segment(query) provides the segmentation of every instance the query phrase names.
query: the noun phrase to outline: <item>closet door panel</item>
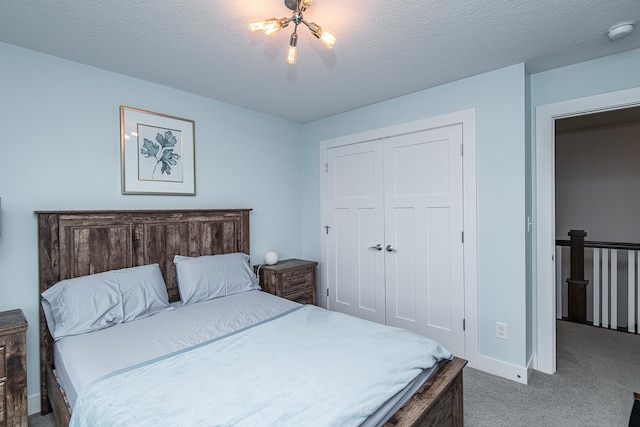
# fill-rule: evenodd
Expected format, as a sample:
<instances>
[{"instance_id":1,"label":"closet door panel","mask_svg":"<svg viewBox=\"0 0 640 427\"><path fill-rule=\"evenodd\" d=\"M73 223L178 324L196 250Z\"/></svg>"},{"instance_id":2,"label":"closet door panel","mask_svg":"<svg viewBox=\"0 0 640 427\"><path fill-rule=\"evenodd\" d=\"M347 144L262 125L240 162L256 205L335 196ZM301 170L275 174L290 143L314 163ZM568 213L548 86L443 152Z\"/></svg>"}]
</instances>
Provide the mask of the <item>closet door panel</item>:
<instances>
[{"instance_id":1,"label":"closet door panel","mask_svg":"<svg viewBox=\"0 0 640 427\"><path fill-rule=\"evenodd\" d=\"M329 290L328 304L331 309L381 323L385 323L384 266L384 253L374 248L384 242L383 204L382 197L382 151L380 142L366 142L347 146L334 148L328 151L328 198L329 218L327 266Z\"/></svg>"},{"instance_id":2,"label":"closet door panel","mask_svg":"<svg viewBox=\"0 0 640 427\"><path fill-rule=\"evenodd\" d=\"M428 267L426 273L426 295L428 319L426 324L430 328L438 328L449 331L452 327L452 310L451 287L442 285L451 283L450 240L450 208L428 208L425 216L426 230L425 238L426 246L426 263Z\"/></svg>"},{"instance_id":3,"label":"closet door panel","mask_svg":"<svg viewBox=\"0 0 640 427\"><path fill-rule=\"evenodd\" d=\"M372 208L355 209L356 220L358 225L358 230L354 233L355 244L354 244L356 256L352 270L358 272L358 276L353 278L358 281L351 286L357 295L357 302L359 310L368 310L373 313L378 311L379 307L384 305L384 300L379 301L382 295L377 289L383 285L381 278L376 277L376 268L377 264L381 264L379 253L369 249L371 237L375 235L375 230L378 225L376 221L376 210ZM377 320L383 323L385 319L382 317Z\"/></svg>"},{"instance_id":4,"label":"closet door panel","mask_svg":"<svg viewBox=\"0 0 640 427\"><path fill-rule=\"evenodd\" d=\"M368 249L370 237L374 233L375 225L375 209L336 209L334 218L335 230L335 256L331 264L335 270L333 275L335 286L335 300L336 306L342 306L345 311L352 311L348 307L353 307L354 310L367 310L371 312L375 312L379 303L376 287L381 281L376 275L376 265L379 255Z\"/></svg>"},{"instance_id":5,"label":"closet door panel","mask_svg":"<svg viewBox=\"0 0 640 427\"><path fill-rule=\"evenodd\" d=\"M335 291L334 298L337 305L352 305L351 288L349 279L352 266L352 246L350 242L352 234L351 230L350 209L335 209L333 220L334 224L332 232L335 236L334 243L334 256L330 263L332 277L335 284Z\"/></svg>"},{"instance_id":6,"label":"closet door panel","mask_svg":"<svg viewBox=\"0 0 640 427\"><path fill-rule=\"evenodd\" d=\"M420 214L414 207L398 207L393 210L393 239L395 252L387 252L387 283L394 283L395 286L387 287L387 324L404 327L423 333L418 326L424 322L426 313L421 308L419 302L425 300L424 290L425 268L416 268L417 260L423 257L423 248L416 247L417 236L424 233L422 225L419 220Z\"/></svg>"},{"instance_id":7,"label":"closet door panel","mask_svg":"<svg viewBox=\"0 0 640 427\"><path fill-rule=\"evenodd\" d=\"M462 325L464 314L463 252L462 239L463 224L462 219L462 184L461 129L459 125L392 137L385 142L385 172L384 177L385 193L385 242L392 250L386 253L385 267L387 303L386 316L388 324L405 328L430 337L439 341L456 354L464 354L464 333Z\"/></svg>"}]
</instances>

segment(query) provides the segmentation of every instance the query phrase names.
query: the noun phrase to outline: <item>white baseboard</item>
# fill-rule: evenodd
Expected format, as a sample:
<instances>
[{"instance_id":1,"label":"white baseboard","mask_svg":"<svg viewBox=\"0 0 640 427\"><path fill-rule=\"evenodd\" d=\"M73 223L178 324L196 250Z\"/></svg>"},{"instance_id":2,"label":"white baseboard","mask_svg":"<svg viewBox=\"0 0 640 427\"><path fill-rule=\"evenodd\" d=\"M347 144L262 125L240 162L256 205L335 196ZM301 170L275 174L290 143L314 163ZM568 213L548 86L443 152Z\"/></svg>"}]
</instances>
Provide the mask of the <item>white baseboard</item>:
<instances>
[{"instance_id":1,"label":"white baseboard","mask_svg":"<svg viewBox=\"0 0 640 427\"><path fill-rule=\"evenodd\" d=\"M27 401L28 414L30 415L41 412L41 404L40 393L39 393L32 395L28 396Z\"/></svg>"},{"instance_id":2,"label":"white baseboard","mask_svg":"<svg viewBox=\"0 0 640 427\"><path fill-rule=\"evenodd\" d=\"M526 385L529 379L531 371L531 359L529 362L527 367L518 366L485 356L479 355L473 364L469 363L469 367L476 369Z\"/></svg>"}]
</instances>

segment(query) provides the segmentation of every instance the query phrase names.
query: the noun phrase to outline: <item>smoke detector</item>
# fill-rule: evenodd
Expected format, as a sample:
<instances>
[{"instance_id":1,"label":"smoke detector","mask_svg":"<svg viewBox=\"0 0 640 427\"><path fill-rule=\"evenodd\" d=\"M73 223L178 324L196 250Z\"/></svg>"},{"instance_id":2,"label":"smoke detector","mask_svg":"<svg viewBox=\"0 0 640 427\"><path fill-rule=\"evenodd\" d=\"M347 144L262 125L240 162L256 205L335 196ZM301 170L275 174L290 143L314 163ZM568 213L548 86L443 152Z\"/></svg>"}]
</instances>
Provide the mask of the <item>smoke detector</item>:
<instances>
[{"instance_id":1,"label":"smoke detector","mask_svg":"<svg viewBox=\"0 0 640 427\"><path fill-rule=\"evenodd\" d=\"M633 31L636 21L623 21L625 22L620 22L611 26L607 31L607 35L610 40L614 41L627 36Z\"/></svg>"}]
</instances>

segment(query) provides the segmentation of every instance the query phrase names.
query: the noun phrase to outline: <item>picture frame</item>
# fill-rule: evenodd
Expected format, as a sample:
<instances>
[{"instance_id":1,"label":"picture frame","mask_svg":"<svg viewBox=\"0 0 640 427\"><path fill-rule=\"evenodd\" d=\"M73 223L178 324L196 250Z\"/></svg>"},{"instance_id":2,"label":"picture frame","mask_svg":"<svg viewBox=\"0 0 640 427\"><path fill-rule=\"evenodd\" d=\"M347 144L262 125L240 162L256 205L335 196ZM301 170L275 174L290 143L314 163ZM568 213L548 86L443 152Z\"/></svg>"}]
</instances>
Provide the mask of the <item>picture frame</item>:
<instances>
[{"instance_id":1,"label":"picture frame","mask_svg":"<svg viewBox=\"0 0 640 427\"><path fill-rule=\"evenodd\" d=\"M195 121L125 106L120 106L121 144L121 168L122 194L195 195Z\"/></svg>"}]
</instances>

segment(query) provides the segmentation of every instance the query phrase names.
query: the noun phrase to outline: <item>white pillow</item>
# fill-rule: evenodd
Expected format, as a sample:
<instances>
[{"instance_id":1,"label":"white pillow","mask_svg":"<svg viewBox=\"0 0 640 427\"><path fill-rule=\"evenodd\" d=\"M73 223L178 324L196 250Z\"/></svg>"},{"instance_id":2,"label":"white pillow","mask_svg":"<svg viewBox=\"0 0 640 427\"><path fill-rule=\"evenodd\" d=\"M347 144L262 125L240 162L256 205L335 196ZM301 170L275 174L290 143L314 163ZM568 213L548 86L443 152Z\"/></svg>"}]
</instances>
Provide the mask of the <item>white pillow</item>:
<instances>
[{"instance_id":1,"label":"white pillow","mask_svg":"<svg viewBox=\"0 0 640 427\"><path fill-rule=\"evenodd\" d=\"M158 264L148 265L105 272L61 281L42 293L42 303L50 332L55 340L70 335L75 335L105 328L117 324L145 317L160 312L174 309L169 305L166 287Z\"/></svg>"},{"instance_id":2,"label":"white pillow","mask_svg":"<svg viewBox=\"0 0 640 427\"><path fill-rule=\"evenodd\" d=\"M185 305L260 288L257 283L257 279L249 264L250 257L243 253L232 253L220 255L202 256L193 258L177 255L173 258L176 266L177 278L182 304Z\"/></svg>"}]
</instances>

